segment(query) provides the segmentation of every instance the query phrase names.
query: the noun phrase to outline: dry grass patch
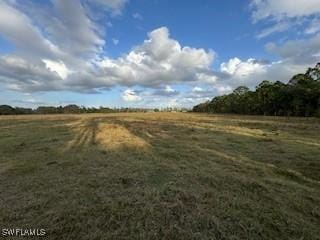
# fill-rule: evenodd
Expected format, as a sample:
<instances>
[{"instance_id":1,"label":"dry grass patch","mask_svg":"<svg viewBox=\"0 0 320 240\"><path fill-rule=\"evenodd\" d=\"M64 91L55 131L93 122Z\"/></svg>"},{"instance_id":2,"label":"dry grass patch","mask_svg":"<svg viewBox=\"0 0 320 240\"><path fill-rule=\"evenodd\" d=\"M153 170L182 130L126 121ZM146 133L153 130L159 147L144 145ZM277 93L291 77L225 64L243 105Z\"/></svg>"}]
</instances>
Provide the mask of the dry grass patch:
<instances>
[{"instance_id":1,"label":"dry grass patch","mask_svg":"<svg viewBox=\"0 0 320 240\"><path fill-rule=\"evenodd\" d=\"M142 151L150 148L150 144L149 144L143 139L133 134L127 129L121 125L105 123L99 123L97 127L97 133L95 137L95 142L99 144L107 149L116 150L124 148L134 148Z\"/></svg>"}]
</instances>

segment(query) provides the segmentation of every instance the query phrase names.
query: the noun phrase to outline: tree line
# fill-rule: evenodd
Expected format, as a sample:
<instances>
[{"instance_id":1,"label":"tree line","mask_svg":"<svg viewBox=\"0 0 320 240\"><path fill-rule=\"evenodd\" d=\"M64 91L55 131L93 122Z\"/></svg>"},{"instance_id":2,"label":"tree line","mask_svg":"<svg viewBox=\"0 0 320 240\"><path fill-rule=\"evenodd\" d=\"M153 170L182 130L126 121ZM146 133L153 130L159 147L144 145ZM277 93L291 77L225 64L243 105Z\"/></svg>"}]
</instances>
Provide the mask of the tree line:
<instances>
[{"instance_id":1,"label":"tree line","mask_svg":"<svg viewBox=\"0 0 320 240\"><path fill-rule=\"evenodd\" d=\"M306 117L313 116L320 116L320 62L314 68L310 68L303 74L294 75L287 84L278 81L274 82L266 80L261 82L253 92L248 87L242 86L235 89L232 93L225 95L215 97L211 100L193 107L194 112L226 113L237 114L263 115L286 116L302 116Z\"/></svg>"},{"instance_id":2,"label":"tree line","mask_svg":"<svg viewBox=\"0 0 320 240\"><path fill-rule=\"evenodd\" d=\"M71 105L54 107L56 106L39 106L39 107L35 109L19 107L14 107L7 105L0 105L0 115L10 115L29 114L67 114L88 113L109 113L116 112L116 110L114 109L104 107L96 108L92 108L80 107L76 105L72 104Z\"/></svg>"},{"instance_id":3,"label":"tree line","mask_svg":"<svg viewBox=\"0 0 320 240\"><path fill-rule=\"evenodd\" d=\"M115 108L101 107L97 108L93 107L85 107L83 106L79 107L78 105L70 104L72 105L54 107L56 106L40 106L35 109L19 107L14 107L7 105L0 105L0 115L10 115L33 114L71 114L94 113L108 113L131 112L174 112L185 112L189 109L181 108L172 108L168 107L159 109L159 108L152 109L148 108L127 108L129 107Z\"/></svg>"}]
</instances>

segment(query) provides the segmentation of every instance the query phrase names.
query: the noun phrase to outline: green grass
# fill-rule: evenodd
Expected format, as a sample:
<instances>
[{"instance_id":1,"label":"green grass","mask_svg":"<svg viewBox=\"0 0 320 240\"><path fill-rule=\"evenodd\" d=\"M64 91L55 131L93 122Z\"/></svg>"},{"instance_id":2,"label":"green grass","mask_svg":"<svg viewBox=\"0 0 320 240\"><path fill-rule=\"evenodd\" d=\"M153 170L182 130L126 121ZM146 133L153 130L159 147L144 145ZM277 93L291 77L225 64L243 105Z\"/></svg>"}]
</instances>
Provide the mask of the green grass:
<instances>
[{"instance_id":1,"label":"green grass","mask_svg":"<svg viewBox=\"0 0 320 240\"><path fill-rule=\"evenodd\" d=\"M137 114L109 114L0 117L0 228L46 228L48 239L235 239L320 239L320 120L316 119L232 116L178 113L141 113Z\"/></svg>"}]
</instances>

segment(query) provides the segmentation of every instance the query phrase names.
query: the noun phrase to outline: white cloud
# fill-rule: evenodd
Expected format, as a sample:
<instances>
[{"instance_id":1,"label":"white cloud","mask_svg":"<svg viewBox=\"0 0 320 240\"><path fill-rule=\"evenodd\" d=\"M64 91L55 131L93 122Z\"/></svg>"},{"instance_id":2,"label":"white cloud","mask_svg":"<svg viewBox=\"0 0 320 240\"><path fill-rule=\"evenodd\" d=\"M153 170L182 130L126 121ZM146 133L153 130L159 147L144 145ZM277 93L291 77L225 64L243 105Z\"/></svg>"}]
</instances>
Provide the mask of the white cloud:
<instances>
[{"instance_id":1,"label":"white cloud","mask_svg":"<svg viewBox=\"0 0 320 240\"><path fill-rule=\"evenodd\" d=\"M43 61L46 65L46 67L52 71L57 73L62 79L66 79L71 72L62 61L56 62L57 61L52 61L47 59L43 59Z\"/></svg>"},{"instance_id":2,"label":"white cloud","mask_svg":"<svg viewBox=\"0 0 320 240\"><path fill-rule=\"evenodd\" d=\"M49 58L53 58L58 55L62 55L62 53L58 46L55 45L50 41L44 37L42 35L39 29L34 26L29 18L24 14L18 10L6 3L2 1L0 4L0 34L5 38L14 44L18 51L25 56L29 56L29 55L45 57Z\"/></svg>"},{"instance_id":3,"label":"white cloud","mask_svg":"<svg viewBox=\"0 0 320 240\"><path fill-rule=\"evenodd\" d=\"M97 29L97 26L87 15L84 8L79 1L52 0L53 6L53 16L48 14L49 17L47 21L49 21L47 28L48 33L53 41L60 46L60 48L70 56L70 55L74 58L83 58L87 59L94 56L101 51L101 47L106 43Z\"/></svg>"},{"instance_id":4,"label":"white cloud","mask_svg":"<svg viewBox=\"0 0 320 240\"><path fill-rule=\"evenodd\" d=\"M223 81L225 80L221 80L221 83L220 83L213 85L202 85L201 87L197 86L196 86L190 89L192 90L186 92L182 94L181 95L178 100L179 105L189 107L193 107L193 106L202 102L210 101L215 96L224 94L232 92L232 87L225 84L228 84Z\"/></svg>"},{"instance_id":5,"label":"white cloud","mask_svg":"<svg viewBox=\"0 0 320 240\"><path fill-rule=\"evenodd\" d=\"M262 30L256 37L260 39L275 33L279 32L283 32L291 29L291 30L304 32L307 34L313 34L317 33L319 29L317 19L320 15L320 0L263 0L251 0L252 18L254 23L264 20L269 20L269 22L274 24ZM306 29L305 25L309 25L310 26Z\"/></svg>"},{"instance_id":6,"label":"white cloud","mask_svg":"<svg viewBox=\"0 0 320 240\"><path fill-rule=\"evenodd\" d=\"M15 56L0 56L0 81L6 84L8 88L12 90L28 92L33 91L60 90L59 82L61 79L57 73L53 72L46 68L44 63L35 64L25 60L25 59Z\"/></svg>"},{"instance_id":7,"label":"white cloud","mask_svg":"<svg viewBox=\"0 0 320 240\"><path fill-rule=\"evenodd\" d=\"M291 25L286 22L281 22L269 27L264 29L259 33L258 33L256 37L259 39L266 37L274 33L279 32L287 31L290 26Z\"/></svg>"},{"instance_id":8,"label":"white cloud","mask_svg":"<svg viewBox=\"0 0 320 240\"><path fill-rule=\"evenodd\" d=\"M303 17L311 15L320 14L320 1L318 0L260 0L252 0L251 5L254 9L252 16L254 21L257 21L268 18L272 18L278 20L286 18Z\"/></svg>"},{"instance_id":9,"label":"white cloud","mask_svg":"<svg viewBox=\"0 0 320 240\"><path fill-rule=\"evenodd\" d=\"M179 95L179 91L178 91L174 89L169 85L164 86L166 87L157 90L152 94L158 96L163 96L167 97Z\"/></svg>"},{"instance_id":10,"label":"white cloud","mask_svg":"<svg viewBox=\"0 0 320 240\"><path fill-rule=\"evenodd\" d=\"M244 61L238 58L232 58L227 62L221 63L221 71L229 75L229 76L219 80L216 86L220 92L227 91L233 88L237 87L241 85L247 86L253 88L257 85L264 80L278 81L287 82L295 74L302 72L304 72L309 65L307 64L296 63L290 59L286 59L279 61L270 63L265 61L261 61L251 58Z\"/></svg>"},{"instance_id":11,"label":"white cloud","mask_svg":"<svg viewBox=\"0 0 320 240\"><path fill-rule=\"evenodd\" d=\"M214 57L214 52L207 52L203 49L198 49L187 47L181 47L178 41L177 41L169 37L169 31L166 27L162 27L153 31L148 34L149 38L143 42L143 44L136 47L130 52L128 54L116 59L105 58L97 62L97 65L101 67L102 74L112 80L116 83L124 85L138 85L151 87L178 82L198 81L202 78L208 78L213 76L210 67Z\"/></svg>"},{"instance_id":12,"label":"white cloud","mask_svg":"<svg viewBox=\"0 0 320 240\"><path fill-rule=\"evenodd\" d=\"M58 61L62 60L67 67L75 71L78 69L84 69L93 58L100 54L105 43L102 37L102 33L97 30L97 26L87 15L84 7L81 2L76 0L72 1L52 0L52 7L48 8L44 7L40 9L34 2L23 2L15 4L11 4L4 2L0 2L0 35L4 37L16 46L15 54L35 63L42 62L42 59L48 59L54 61Z\"/></svg>"},{"instance_id":13,"label":"white cloud","mask_svg":"<svg viewBox=\"0 0 320 240\"><path fill-rule=\"evenodd\" d=\"M175 92L175 91L171 86L167 85L166 84L165 89L164 91L170 93Z\"/></svg>"},{"instance_id":14,"label":"white cloud","mask_svg":"<svg viewBox=\"0 0 320 240\"><path fill-rule=\"evenodd\" d=\"M129 1L127 0L88 0L86 1L91 2L99 4L103 6L106 10L110 10L112 11L114 15L119 15L121 14L125 4Z\"/></svg>"},{"instance_id":15,"label":"white cloud","mask_svg":"<svg viewBox=\"0 0 320 240\"><path fill-rule=\"evenodd\" d=\"M122 99L127 102L134 102L141 101L141 96L139 96L137 92L131 89L128 89L124 91L122 95Z\"/></svg>"},{"instance_id":16,"label":"white cloud","mask_svg":"<svg viewBox=\"0 0 320 240\"><path fill-rule=\"evenodd\" d=\"M103 33L98 29L98 25L89 18L86 11L87 9L77 0L72 1L52 0L52 8L40 7L34 2L21 2L13 3L0 1L0 36L4 37L14 45L16 49L14 55L2 57L2 68L0 72L1 78L10 88L14 88L21 91L41 91L61 89L79 91L94 92L94 87L106 87L110 86L110 82L106 79L102 85L101 76L97 76L97 71L92 64L93 60L102 53L102 48L105 43L102 37ZM52 78L32 75L40 73L52 74ZM7 68L14 72L10 72L6 70L5 64L9 64ZM9 59L19 59L19 61L6 61ZM21 64L16 67L12 64ZM62 77L65 81L59 81ZM19 77L23 75L26 79ZM32 81L29 79L37 79Z\"/></svg>"},{"instance_id":17,"label":"white cloud","mask_svg":"<svg viewBox=\"0 0 320 240\"><path fill-rule=\"evenodd\" d=\"M143 18L141 14L136 12L136 14L135 12L132 16L133 18L138 20L142 20Z\"/></svg>"},{"instance_id":18,"label":"white cloud","mask_svg":"<svg viewBox=\"0 0 320 240\"><path fill-rule=\"evenodd\" d=\"M245 78L246 77L253 73L259 72L263 72L265 67L266 66L260 63L260 62L256 60L251 58L246 61L241 61L238 57L237 59L236 57L231 59L227 62L222 63L220 67L221 71L237 77Z\"/></svg>"},{"instance_id":19,"label":"white cloud","mask_svg":"<svg viewBox=\"0 0 320 240\"><path fill-rule=\"evenodd\" d=\"M312 21L306 29L305 32L305 34L315 34L320 32L320 18L316 18L318 19L313 19Z\"/></svg>"},{"instance_id":20,"label":"white cloud","mask_svg":"<svg viewBox=\"0 0 320 240\"><path fill-rule=\"evenodd\" d=\"M194 87L192 90L192 92L203 92L204 90L200 87Z\"/></svg>"},{"instance_id":21,"label":"white cloud","mask_svg":"<svg viewBox=\"0 0 320 240\"><path fill-rule=\"evenodd\" d=\"M200 72L202 73L197 73L196 76L199 81L204 82L209 84L213 84L216 83L216 82L218 78L216 75L209 72Z\"/></svg>"},{"instance_id":22,"label":"white cloud","mask_svg":"<svg viewBox=\"0 0 320 240\"><path fill-rule=\"evenodd\" d=\"M296 64L307 65L313 65L320 60L317 56L320 52L320 34L315 36L308 39L294 40L290 40L281 45L278 45L274 43L270 43L266 45L266 48L269 52L279 56L286 61L291 62Z\"/></svg>"},{"instance_id":23,"label":"white cloud","mask_svg":"<svg viewBox=\"0 0 320 240\"><path fill-rule=\"evenodd\" d=\"M221 85L216 87L216 90L219 96L220 95L231 93L233 89L231 86L225 85L227 86Z\"/></svg>"},{"instance_id":24,"label":"white cloud","mask_svg":"<svg viewBox=\"0 0 320 240\"><path fill-rule=\"evenodd\" d=\"M235 57L221 64L219 71L213 71L211 67L214 57L214 52L197 49L186 46L181 46L179 42L169 37L169 31L165 26L149 33L148 38L142 44L135 47L128 53L116 59L103 57L95 59L92 64L82 65L74 70L63 60L52 60L44 58L46 62L31 63L20 57L8 56L2 58L0 64L1 81L6 83L10 88L23 91L69 90L83 92L95 92L99 89L107 89L117 85L130 87L135 86L144 86L157 89L151 95L162 97L173 97L182 94L172 88L171 84L178 83L195 84L202 84L206 90L201 92L199 87L193 89L192 94L184 100L191 103L191 99L203 99L227 92L231 89L240 85L246 85L252 88L264 79L287 81L294 74L303 70L313 61L319 48L319 36L307 41L288 42L280 46L271 43L267 46L267 50L280 56L284 61L270 63L266 61L257 60L252 58L244 60ZM129 101L138 101L142 99L142 95L136 91L129 89L122 96ZM296 61L301 58L301 62Z\"/></svg>"},{"instance_id":25,"label":"white cloud","mask_svg":"<svg viewBox=\"0 0 320 240\"><path fill-rule=\"evenodd\" d=\"M238 59L232 59L228 62L221 65L221 70L230 74L230 78L225 82L229 82L231 86L235 86L235 83L246 83L253 86L263 80L277 80L286 82L295 74L305 71L306 68L312 66L319 61L320 47L320 35L316 33L320 31L320 24L319 20L320 14L320 0L294 0L251 0L251 6L253 10L252 17L254 22L266 20L271 26L262 30L257 36L257 38L262 38L270 35L276 32L282 32L290 29L301 33L309 34L311 38L295 40L289 40L281 44L270 42L265 47L266 50L280 59L279 61L268 63L257 62L253 59L249 59L245 61Z\"/></svg>"}]
</instances>

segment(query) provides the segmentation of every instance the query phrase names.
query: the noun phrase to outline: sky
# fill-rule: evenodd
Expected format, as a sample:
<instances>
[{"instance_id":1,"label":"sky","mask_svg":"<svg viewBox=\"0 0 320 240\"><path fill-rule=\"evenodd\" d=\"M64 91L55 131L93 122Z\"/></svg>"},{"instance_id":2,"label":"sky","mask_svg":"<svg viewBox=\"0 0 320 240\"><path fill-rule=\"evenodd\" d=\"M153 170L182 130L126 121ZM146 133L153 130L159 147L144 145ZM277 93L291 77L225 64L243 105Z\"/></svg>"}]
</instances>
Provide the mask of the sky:
<instances>
[{"instance_id":1,"label":"sky","mask_svg":"<svg viewBox=\"0 0 320 240\"><path fill-rule=\"evenodd\" d=\"M34 108L45 105L60 105L75 104L90 107L106 106L111 107L191 107L219 95L226 94L242 84L252 89L262 81L267 80L287 82L295 74L303 72L320 61L320 0L190 0L186 1L174 0L0 0L0 104Z\"/></svg>"}]
</instances>

